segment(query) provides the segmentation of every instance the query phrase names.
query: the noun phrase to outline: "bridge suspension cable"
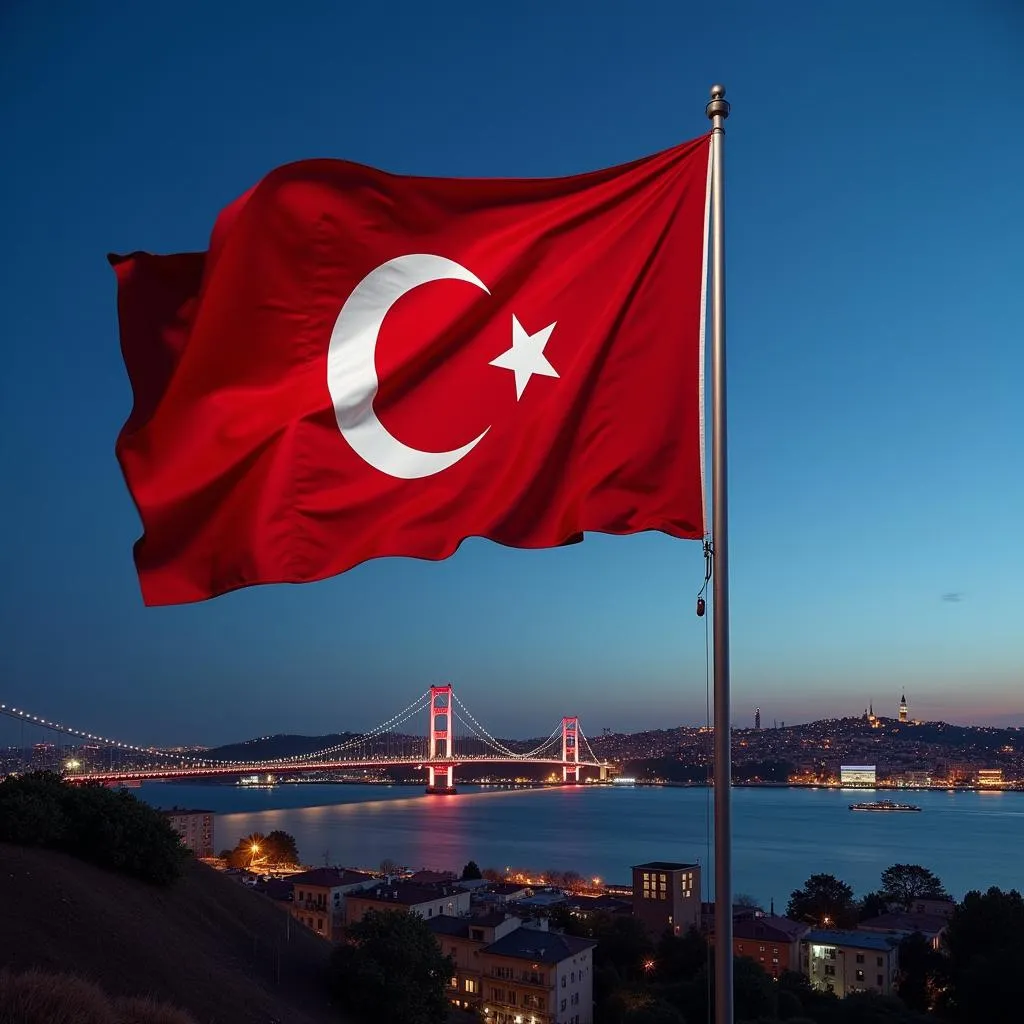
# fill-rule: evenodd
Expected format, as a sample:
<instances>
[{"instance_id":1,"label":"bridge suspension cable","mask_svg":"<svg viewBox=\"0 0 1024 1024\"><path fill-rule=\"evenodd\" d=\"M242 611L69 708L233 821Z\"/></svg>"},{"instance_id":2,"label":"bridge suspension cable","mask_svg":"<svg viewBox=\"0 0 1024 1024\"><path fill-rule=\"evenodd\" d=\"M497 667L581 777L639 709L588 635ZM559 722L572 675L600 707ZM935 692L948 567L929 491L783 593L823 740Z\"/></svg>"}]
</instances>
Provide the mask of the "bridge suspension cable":
<instances>
[{"instance_id":1,"label":"bridge suspension cable","mask_svg":"<svg viewBox=\"0 0 1024 1024\"><path fill-rule=\"evenodd\" d=\"M263 767L298 762L307 762L311 760L336 754L353 748L377 738L395 727L401 725L425 709L430 699L430 691L425 691L414 701L390 719L368 731L343 742L317 751L286 757L246 763Z\"/></svg>"},{"instance_id":2,"label":"bridge suspension cable","mask_svg":"<svg viewBox=\"0 0 1024 1024\"><path fill-rule=\"evenodd\" d=\"M459 706L469 719L469 723L464 722L468 727L471 722L476 735L504 755L516 760L531 756L548 745L552 738L561 731L559 726L536 750L523 755L513 751L496 739L480 724L457 694L453 690L452 697L455 703Z\"/></svg>"},{"instance_id":3,"label":"bridge suspension cable","mask_svg":"<svg viewBox=\"0 0 1024 1024\"><path fill-rule=\"evenodd\" d=\"M97 743L116 749L205 765L218 763L209 759L176 752L165 751L155 747L145 747L116 740L59 723L17 708L0 703L0 713L15 720Z\"/></svg>"},{"instance_id":4,"label":"bridge suspension cable","mask_svg":"<svg viewBox=\"0 0 1024 1024\"><path fill-rule=\"evenodd\" d=\"M601 763L594 753L590 744L582 729L577 725L578 736L586 750L589 754L591 762L597 764Z\"/></svg>"},{"instance_id":5,"label":"bridge suspension cable","mask_svg":"<svg viewBox=\"0 0 1024 1024\"><path fill-rule=\"evenodd\" d=\"M554 731L537 747L530 751L524 752L515 752L486 733L476 731L483 728L474 720L468 722L457 709L454 714L456 719L469 729L470 733L486 745L500 754L513 760L526 760L532 758L559 739L561 732L561 726L556 727Z\"/></svg>"}]
</instances>

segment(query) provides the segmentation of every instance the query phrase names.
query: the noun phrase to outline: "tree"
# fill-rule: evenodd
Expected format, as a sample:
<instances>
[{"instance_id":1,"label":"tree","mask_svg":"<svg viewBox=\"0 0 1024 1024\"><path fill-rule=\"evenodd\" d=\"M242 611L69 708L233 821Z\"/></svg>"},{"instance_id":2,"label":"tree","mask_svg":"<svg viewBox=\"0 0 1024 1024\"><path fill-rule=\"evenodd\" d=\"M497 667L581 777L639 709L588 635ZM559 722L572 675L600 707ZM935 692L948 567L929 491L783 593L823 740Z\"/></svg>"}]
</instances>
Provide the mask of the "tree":
<instances>
[{"instance_id":1,"label":"tree","mask_svg":"<svg viewBox=\"0 0 1024 1024\"><path fill-rule=\"evenodd\" d=\"M595 952L595 966L612 966L624 980L639 980L646 975L645 964L654 958L654 946L643 923L637 918L611 915L600 913L593 916L591 929L592 937L599 943Z\"/></svg>"},{"instance_id":2,"label":"tree","mask_svg":"<svg viewBox=\"0 0 1024 1024\"><path fill-rule=\"evenodd\" d=\"M708 945L703 935L695 928L691 927L683 936L675 936L667 928L657 943L654 956L656 978L660 980L673 982L693 978L708 961Z\"/></svg>"},{"instance_id":3,"label":"tree","mask_svg":"<svg viewBox=\"0 0 1024 1024\"><path fill-rule=\"evenodd\" d=\"M898 957L899 969L897 988L899 996L910 1009L923 1013L932 1010L945 966L944 958L921 933L914 933L901 940Z\"/></svg>"},{"instance_id":4,"label":"tree","mask_svg":"<svg viewBox=\"0 0 1024 1024\"><path fill-rule=\"evenodd\" d=\"M776 994L774 982L757 962L747 957L734 958L734 1003L736 1020L753 1019L760 1017L775 1017Z\"/></svg>"},{"instance_id":5,"label":"tree","mask_svg":"<svg viewBox=\"0 0 1024 1024\"><path fill-rule=\"evenodd\" d=\"M760 909L760 905L757 899L752 895L744 893L737 893L733 899L733 905L736 906L751 909Z\"/></svg>"},{"instance_id":6,"label":"tree","mask_svg":"<svg viewBox=\"0 0 1024 1024\"><path fill-rule=\"evenodd\" d=\"M404 1024L437 1024L447 1019L448 1008L445 987L455 970L453 961L442 953L433 935L422 918L404 911L371 912L360 921L345 928L345 940L332 953L330 967L332 990L341 1009L356 1014L367 1022L400 1021Z\"/></svg>"},{"instance_id":7,"label":"tree","mask_svg":"<svg viewBox=\"0 0 1024 1024\"><path fill-rule=\"evenodd\" d=\"M63 805L64 793L57 776L40 772L17 777L11 776L0 783L0 840L21 845L53 847L61 843L66 825Z\"/></svg>"},{"instance_id":8,"label":"tree","mask_svg":"<svg viewBox=\"0 0 1024 1024\"><path fill-rule=\"evenodd\" d=\"M263 851L268 863L286 865L298 865L300 861L295 838L290 833L280 830L272 830L263 841Z\"/></svg>"},{"instance_id":9,"label":"tree","mask_svg":"<svg viewBox=\"0 0 1024 1024\"><path fill-rule=\"evenodd\" d=\"M929 1024L934 1018L922 1016L904 1006L901 1000L895 997L882 995L876 992L867 991L851 993L839 1001L835 1007L835 1011L827 1019L835 1024ZM982 1024L981 1017L976 1024ZM992 1024L985 1019L984 1024Z\"/></svg>"},{"instance_id":10,"label":"tree","mask_svg":"<svg viewBox=\"0 0 1024 1024\"><path fill-rule=\"evenodd\" d=\"M1017 1024L1020 1018L1019 971L1024 952L1024 899L1017 890L1003 891L993 886L984 894L977 891L968 892L951 916L944 941L949 954L947 985L939 1000L940 1008L947 1019L973 1024L977 1020L989 1024Z\"/></svg>"},{"instance_id":11,"label":"tree","mask_svg":"<svg viewBox=\"0 0 1024 1024\"><path fill-rule=\"evenodd\" d=\"M122 790L116 792L96 784L71 784L55 774L43 772L8 778L0 784L0 840L62 850L83 860L157 884L169 884L181 874L189 855L165 815Z\"/></svg>"},{"instance_id":12,"label":"tree","mask_svg":"<svg viewBox=\"0 0 1024 1024\"><path fill-rule=\"evenodd\" d=\"M915 898L945 898L947 894L939 878L930 870L919 865L903 864L894 864L881 873L881 893L887 899L900 903L907 909Z\"/></svg>"},{"instance_id":13,"label":"tree","mask_svg":"<svg viewBox=\"0 0 1024 1024\"><path fill-rule=\"evenodd\" d=\"M801 1018L803 1014L803 1005L800 999L794 992L780 989L777 993L777 1015L780 1020L789 1021Z\"/></svg>"},{"instance_id":14,"label":"tree","mask_svg":"<svg viewBox=\"0 0 1024 1024\"><path fill-rule=\"evenodd\" d=\"M482 873L478 865L474 860L470 860L463 868L461 876L461 880L478 880L483 878Z\"/></svg>"},{"instance_id":15,"label":"tree","mask_svg":"<svg viewBox=\"0 0 1024 1024\"><path fill-rule=\"evenodd\" d=\"M868 892L862 899L859 906L858 917L860 921L865 921L889 912L889 900L882 892Z\"/></svg>"},{"instance_id":16,"label":"tree","mask_svg":"<svg viewBox=\"0 0 1024 1024\"><path fill-rule=\"evenodd\" d=\"M379 872L384 875L395 875L400 873L400 867L395 861L389 858L383 858L379 865Z\"/></svg>"},{"instance_id":17,"label":"tree","mask_svg":"<svg viewBox=\"0 0 1024 1024\"><path fill-rule=\"evenodd\" d=\"M848 927L855 923L857 915L851 887L830 874L814 874L806 881L803 888L792 891L786 913L787 917L821 926Z\"/></svg>"},{"instance_id":18,"label":"tree","mask_svg":"<svg viewBox=\"0 0 1024 1024\"><path fill-rule=\"evenodd\" d=\"M637 1005L627 1010L623 1018L623 1024L686 1024L686 1020L680 1011L664 1000L653 998L641 1005Z\"/></svg>"}]
</instances>

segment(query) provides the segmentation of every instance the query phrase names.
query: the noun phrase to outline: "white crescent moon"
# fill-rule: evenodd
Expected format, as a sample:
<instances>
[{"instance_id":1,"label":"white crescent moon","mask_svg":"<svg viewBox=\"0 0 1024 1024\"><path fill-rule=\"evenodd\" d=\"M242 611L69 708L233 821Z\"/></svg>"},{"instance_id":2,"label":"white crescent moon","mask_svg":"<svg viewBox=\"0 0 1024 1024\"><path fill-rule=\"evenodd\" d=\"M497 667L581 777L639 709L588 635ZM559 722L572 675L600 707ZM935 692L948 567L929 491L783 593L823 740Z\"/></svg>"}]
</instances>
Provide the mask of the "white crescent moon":
<instances>
[{"instance_id":1,"label":"white crescent moon","mask_svg":"<svg viewBox=\"0 0 1024 1024\"><path fill-rule=\"evenodd\" d=\"M449 451L427 452L406 445L391 434L377 417L373 405L378 389L375 361L376 344L383 320L395 302L408 292L421 285L440 280L461 280L472 284L489 294L489 290L475 275L455 261L432 254L409 254L392 259L375 268L360 281L342 307L331 334L327 364L327 382L339 429L347 442L362 459L385 474L402 479L415 479L434 475L456 463L471 451L488 432L489 427L466 445Z\"/></svg>"}]
</instances>

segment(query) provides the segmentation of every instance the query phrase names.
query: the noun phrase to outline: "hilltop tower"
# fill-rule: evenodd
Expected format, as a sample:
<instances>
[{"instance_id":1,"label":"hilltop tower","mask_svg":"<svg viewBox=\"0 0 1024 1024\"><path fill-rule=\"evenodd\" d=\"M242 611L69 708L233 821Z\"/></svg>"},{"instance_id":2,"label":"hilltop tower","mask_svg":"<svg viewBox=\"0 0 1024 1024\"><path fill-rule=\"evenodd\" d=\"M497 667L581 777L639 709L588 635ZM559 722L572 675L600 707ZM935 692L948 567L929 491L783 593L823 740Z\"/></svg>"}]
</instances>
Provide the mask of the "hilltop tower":
<instances>
[{"instance_id":1,"label":"hilltop tower","mask_svg":"<svg viewBox=\"0 0 1024 1024\"><path fill-rule=\"evenodd\" d=\"M754 725L755 730L761 730L761 719L760 708L755 708L755 712Z\"/></svg>"},{"instance_id":2,"label":"hilltop tower","mask_svg":"<svg viewBox=\"0 0 1024 1024\"><path fill-rule=\"evenodd\" d=\"M899 708L898 717L900 723L908 723L908 706L905 692L901 697Z\"/></svg>"}]
</instances>

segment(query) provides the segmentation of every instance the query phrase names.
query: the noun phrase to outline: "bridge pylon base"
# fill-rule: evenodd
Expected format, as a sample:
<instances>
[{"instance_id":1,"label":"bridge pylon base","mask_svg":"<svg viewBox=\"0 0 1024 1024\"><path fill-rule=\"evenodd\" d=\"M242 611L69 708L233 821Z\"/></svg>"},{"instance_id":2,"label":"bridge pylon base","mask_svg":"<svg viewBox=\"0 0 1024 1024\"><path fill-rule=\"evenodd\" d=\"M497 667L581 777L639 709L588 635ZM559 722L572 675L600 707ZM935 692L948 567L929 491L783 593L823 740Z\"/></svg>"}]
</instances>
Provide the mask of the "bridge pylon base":
<instances>
[{"instance_id":1,"label":"bridge pylon base","mask_svg":"<svg viewBox=\"0 0 1024 1024\"><path fill-rule=\"evenodd\" d=\"M430 794L456 795L458 791L455 786L437 785L429 785L425 787L425 793Z\"/></svg>"}]
</instances>

